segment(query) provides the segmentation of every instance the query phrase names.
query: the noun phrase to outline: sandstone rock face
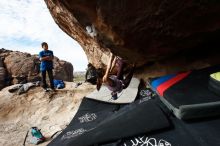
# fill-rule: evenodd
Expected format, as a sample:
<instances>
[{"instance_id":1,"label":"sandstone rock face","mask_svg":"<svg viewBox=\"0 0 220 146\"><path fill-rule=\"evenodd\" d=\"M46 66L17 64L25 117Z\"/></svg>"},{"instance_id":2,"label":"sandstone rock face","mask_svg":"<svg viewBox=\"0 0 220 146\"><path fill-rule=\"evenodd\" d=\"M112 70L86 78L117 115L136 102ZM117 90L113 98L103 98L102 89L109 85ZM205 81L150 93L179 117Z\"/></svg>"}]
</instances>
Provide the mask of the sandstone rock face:
<instances>
[{"instance_id":1,"label":"sandstone rock face","mask_svg":"<svg viewBox=\"0 0 220 146\"><path fill-rule=\"evenodd\" d=\"M36 126L41 129L42 134L50 139L39 145L42 146L46 146L52 139L49 138L57 131L65 128L70 122L77 111L83 97L95 90L95 86L90 84L84 83L77 88L75 88L75 84L72 82L65 82L66 86L65 89L60 89L55 93L45 93L41 87L35 87L30 89L26 94L18 95L7 91L13 87L13 86L6 87L0 91L0 127L0 146L15 146L22 145L26 133L29 128ZM29 143L31 137L31 133L29 133L25 146L32 146L34 145Z\"/></svg>"},{"instance_id":2,"label":"sandstone rock face","mask_svg":"<svg viewBox=\"0 0 220 146\"><path fill-rule=\"evenodd\" d=\"M64 0L60 1L56 0L45 0L46 3L55 21L63 31L79 42L83 48L90 62L97 67L102 66L106 63L108 55L110 51L132 62L136 62L141 69L147 68L148 73L152 73L159 72L164 73L178 71L186 69L199 68L209 65L219 63L218 57L220 53L220 44L218 39L220 35L220 21L219 17L220 9L220 1L214 0L152 0L141 0L137 1L129 0L83 0Z\"/></svg>"},{"instance_id":3,"label":"sandstone rock face","mask_svg":"<svg viewBox=\"0 0 220 146\"><path fill-rule=\"evenodd\" d=\"M24 53L16 51L11 51L3 49L0 49L0 57L4 59L4 64L7 74L5 77L5 81L9 81L8 82L12 81L12 85L18 83L23 80L26 79L29 81L40 80L39 67L40 62L37 56L38 55L31 55L27 53ZM56 56L54 59L54 78L57 79L61 79L67 81L72 81L73 79L73 67L71 63L61 60L59 60Z\"/></svg>"},{"instance_id":4,"label":"sandstone rock face","mask_svg":"<svg viewBox=\"0 0 220 146\"><path fill-rule=\"evenodd\" d=\"M4 84L5 79L5 75L6 75L5 69L1 58L0 59L0 89L2 89L4 87L5 83Z\"/></svg>"},{"instance_id":5,"label":"sandstone rock face","mask_svg":"<svg viewBox=\"0 0 220 146\"><path fill-rule=\"evenodd\" d=\"M59 60L56 56L54 59L54 76L56 79L60 79L66 81L73 81L73 67L71 63L61 60Z\"/></svg>"}]
</instances>

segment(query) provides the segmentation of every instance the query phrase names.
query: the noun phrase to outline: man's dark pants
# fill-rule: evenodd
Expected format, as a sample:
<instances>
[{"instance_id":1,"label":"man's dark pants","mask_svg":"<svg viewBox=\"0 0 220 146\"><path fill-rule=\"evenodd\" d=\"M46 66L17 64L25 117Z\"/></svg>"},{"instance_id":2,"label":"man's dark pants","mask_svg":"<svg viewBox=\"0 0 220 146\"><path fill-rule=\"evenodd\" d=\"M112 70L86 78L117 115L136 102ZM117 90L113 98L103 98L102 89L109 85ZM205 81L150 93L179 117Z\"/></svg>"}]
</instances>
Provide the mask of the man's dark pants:
<instances>
[{"instance_id":1,"label":"man's dark pants","mask_svg":"<svg viewBox=\"0 0 220 146\"><path fill-rule=\"evenodd\" d=\"M45 90L47 88L46 77L46 73L47 71L50 82L50 85L51 89L54 89L53 76L53 70L52 69L48 69L44 71L41 71L42 80L42 84L44 85L42 85Z\"/></svg>"}]
</instances>

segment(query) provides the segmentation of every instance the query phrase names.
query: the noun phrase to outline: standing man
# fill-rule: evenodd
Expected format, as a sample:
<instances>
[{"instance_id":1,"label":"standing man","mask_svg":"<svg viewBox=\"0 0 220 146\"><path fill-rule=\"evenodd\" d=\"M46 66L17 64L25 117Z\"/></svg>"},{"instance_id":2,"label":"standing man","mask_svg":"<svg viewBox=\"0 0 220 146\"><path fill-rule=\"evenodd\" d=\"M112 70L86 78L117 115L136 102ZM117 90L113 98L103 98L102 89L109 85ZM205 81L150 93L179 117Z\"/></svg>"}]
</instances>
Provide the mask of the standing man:
<instances>
[{"instance_id":1,"label":"standing man","mask_svg":"<svg viewBox=\"0 0 220 146\"><path fill-rule=\"evenodd\" d=\"M49 50L48 49L48 44L45 42L44 41L41 45L43 49L44 50L39 53L40 62L41 60L40 68L42 79L43 87L46 92L48 91L46 80L46 73L47 71L48 75L50 82L50 88L54 91L53 74L53 57L54 59L53 51Z\"/></svg>"}]
</instances>

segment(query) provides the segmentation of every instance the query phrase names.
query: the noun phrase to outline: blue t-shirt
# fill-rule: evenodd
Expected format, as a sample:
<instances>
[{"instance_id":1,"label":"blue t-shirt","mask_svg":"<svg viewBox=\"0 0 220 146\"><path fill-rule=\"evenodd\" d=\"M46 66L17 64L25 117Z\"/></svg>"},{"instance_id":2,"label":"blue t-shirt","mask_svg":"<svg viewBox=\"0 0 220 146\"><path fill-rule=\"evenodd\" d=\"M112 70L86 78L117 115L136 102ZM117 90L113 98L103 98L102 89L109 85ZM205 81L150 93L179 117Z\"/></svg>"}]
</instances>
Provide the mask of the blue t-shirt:
<instances>
[{"instance_id":1,"label":"blue t-shirt","mask_svg":"<svg viewBox=\"0 0 220 146\"><path fill-rule=\"evenodd\" d=\"M53 69L53 61L49 61L46 60L42 61L41 60L40 69L42 71ZM53 51L47 50L46 51L44 50L40 52L39 55L40 58L44 57L49 56L53 57Z\"/></svg>"}]
</instances>

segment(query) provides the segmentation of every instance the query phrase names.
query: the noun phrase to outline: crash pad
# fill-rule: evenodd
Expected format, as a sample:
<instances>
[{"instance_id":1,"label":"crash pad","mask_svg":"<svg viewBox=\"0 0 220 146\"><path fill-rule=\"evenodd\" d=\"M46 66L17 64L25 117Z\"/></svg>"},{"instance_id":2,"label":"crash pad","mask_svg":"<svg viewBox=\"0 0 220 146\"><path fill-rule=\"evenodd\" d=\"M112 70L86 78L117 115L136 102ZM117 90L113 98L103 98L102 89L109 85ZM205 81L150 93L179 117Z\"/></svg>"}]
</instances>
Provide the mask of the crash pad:
<instances>
[{"instance_id":1,"label":"crash pad","mask_svg":"<svg viewBox=\"0 0 220 146\"><path fill-rule=\"evenodd\" d=\"M139 135L134 136L129 138L119 139L117 141L105 143L99 146L215 146L220 145L220 141L219 137L220 133L220 117L200 119L191 121L185 121L178 119L170 114L170 111L166 109L166 108L160 100L158 100L157 104L160 105L161 109L163 109L164 113L169 119L172 126L164 129L158 130L152 133L147 133Z\"/></svg>"},{"instance_id":2,"label":"crash pad","mask_svg":"<svg viewBox=\"0 0 220 146\"><path fill-rule=\"evenodd\" d=\"M205 120L195 122L187 123L178 119L174 118L171 118L171 123L172 121L173 126L172 128L154 132L155 133L149 134L145 134L139 135L125 139L122 139L114 142L108 143L99 146L215 146L220 145L220 141L219 137L220 133L220 126L219 124L220 120L219 118L215 119Z\"/></svg>"},{"instance_id":3,"label":"crash pad","mask_svg":"<svg viewBox=\"0 0 220 146\"><path fill-rule=\"evenodd\" d=\"M66 129L51 142L48 146L84 146L99 145L103 143L133 136L145 133L151 133L151 132L166 128L170 126L170 124L167 118L159 107L154 101L153 99L147 98L139 99L134 102L130 104L112 104L86 98L84 98L81 104L77 113Z\"/></svg>"},{"instance_id":4,"label":"crash pad","mask_svg":"<svg viewBox=\"0 0 220 146\"><path fill-rule=\"evenodd\" d=\"M173 85L177 83L186 77L191 73L189 72L183 72L185 73L180 73L168 80L164 82L157 87L157 91L162 97L164 93L167 89L168 89Z\"/></svg>"},{"instance_id":5,"label":"crash pad","mask_svg":"<svg viewBox=\"0 0 220 146\"><path fill-rule=\"evenodd\" d=\"M151 82L151 87L152 85L153 90L156 90L158 86L167 81L168 80L169 80L177 75L175 74L170 74L172 75L167 75L160 77L159 77L155 79Z\"/></svg>"},{"instance_id":6,"label":"crash pad","mask_svg":"<svg viewBox=\"0 0 220 146\"><path fill-rule=\"evenodd\" d=\"M214 79L215 79L215 80L220 82L220 72L217 72L210 75L210 77Z\"/></svg>"},{"instance_id":7,"label":"crash pad","mask_svg":"<svg viewBox=\"0 0 220 146\"><path fill-rule=\"evenodd\" d=\"M216 72L218 73L214 73L210 75L209 86L209 90L218 95L219 97L220 95L220 72Z\"/></svg>"},{"instance_id":8,"label":"crash pad","mask_svg":"<svg viewBox=\"0 0 220 146\"><path fill-rule=\"evenodd\" d=\"M136 78L132 78L130 83L128 87L120 92L119 94L118 92L118 98L117 100L113 100L111 99L112 97L111 92L106 86L102 86L100 90L98 91L96 90L90 94L85 97L101 101L112 103L130 103L134 101L137 95L138 89L139 83L140 85L140 80Z\"/></svg>"},{"instance_id":9,"label":"crash pad","mask_svg":"<svg viewBox=\"0 0 220 146\"><path fill-rule=\"evenodd\" d=\"M160 93L160 98L164 103L178 118L183 119L192 119L201 118L220 115L220 96L216 94L212 91L209 89L209 85L210 75L211 74L219 70L220 66L218 65L198 70L196 70L192 71L189 75L178 82L174 84L165 90L162 95Z\"/></svg>"}]
</instances>

